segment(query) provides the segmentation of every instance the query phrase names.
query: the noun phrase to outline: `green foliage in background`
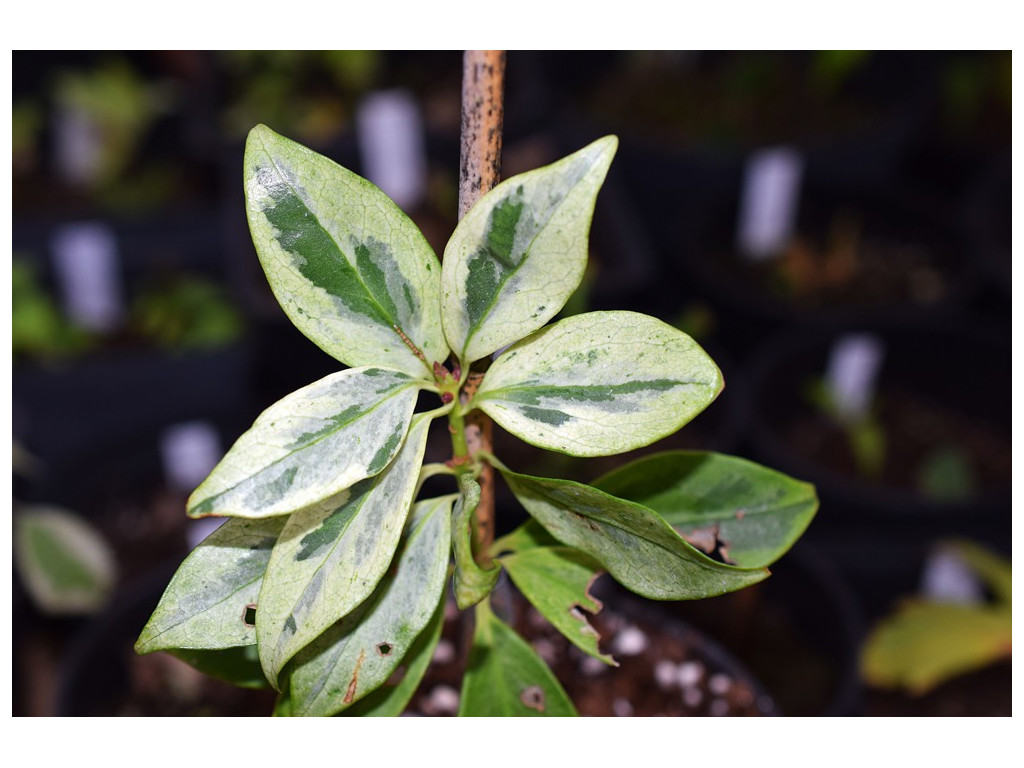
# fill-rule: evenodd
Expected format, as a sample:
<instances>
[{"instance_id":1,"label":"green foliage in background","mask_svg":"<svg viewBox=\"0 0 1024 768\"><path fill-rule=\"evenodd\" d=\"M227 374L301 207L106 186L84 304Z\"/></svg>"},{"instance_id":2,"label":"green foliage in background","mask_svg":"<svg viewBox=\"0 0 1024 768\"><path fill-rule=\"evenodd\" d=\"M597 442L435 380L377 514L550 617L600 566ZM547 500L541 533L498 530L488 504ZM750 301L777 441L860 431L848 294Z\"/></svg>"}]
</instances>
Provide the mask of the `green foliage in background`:
<instances>
[{"instance_id":1,"label":"green foliage in background","mask_svg":"<svg viewBox=\"0 0 1024 768\"><path fill-rule=\"evenodd\" d=\"M901 688L915 695L922 695L947 681L1011 656L1012 650L1012 573L1010 561L972 542L958 541L947 545L986 586L991 595L991 600L979 604L947 602L917 598L906 600L874 629L862 649L861 668L863 677L869 684L884 688Z\"/></svg>"}]
</instances>

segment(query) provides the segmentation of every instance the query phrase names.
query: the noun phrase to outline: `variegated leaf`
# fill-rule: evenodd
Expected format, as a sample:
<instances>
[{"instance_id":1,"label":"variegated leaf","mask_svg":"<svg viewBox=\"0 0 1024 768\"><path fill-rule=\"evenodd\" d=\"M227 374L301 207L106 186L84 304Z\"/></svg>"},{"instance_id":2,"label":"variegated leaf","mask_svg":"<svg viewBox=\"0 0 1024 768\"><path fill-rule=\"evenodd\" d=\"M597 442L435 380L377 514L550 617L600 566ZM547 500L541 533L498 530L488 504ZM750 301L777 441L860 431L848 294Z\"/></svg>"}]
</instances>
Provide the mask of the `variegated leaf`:
<instances>
[{"instance_id":1,"label":"variegated leaf","mask_svg":"<svg viewBox=\"0 0 1024 768\"><path fill-rule=\"evenodd\" d=\"M300 651L294 660L290 678L292 714L296 716L331 716L351 705L384 684L399 665L438 607L448 570L451 529L451 510L455 495L422 502L414 506L404 542L397 552L388 579L380 583L371 597Z\"/></svg>"},{"instance_id":2,"label":"variegated leaf","mask_svg":"<svg viewBox=\"0 0 1024 768\"><path fill-rule=\"evenodd\" d=\"M95 612L104 606L116 583L117 567L112 548L93 526L72 512L49 506L35 506L21 509L14 517L13 551L15 564L27 590L38 607L44 612L54 614L81 614Z\"/></svg>"},{"instance_id":3,"label":"variegated leaf","mask_svg":"<svg viewBox=\"0 0 1024 768\"><path fill-rule=\"evenodd\" d=\"M510 716L576 716L575 708L559 682L541 658L514 630L495 616L488 601L484 600L476 605L474 635L462 687L459 716L501 717Z\"/></svg>"},{"instance_id":4,"label":"variegated leaf","mask_svg":"<svg viewBox=\"0 0 1024 768\"><path fill-rule=\"evenodd\" d=\"M261 414L250 429L241 436L210 475L190 496L187 513L194 517L213 515L255 518L287 514L330 498L354 483L381 472L396 455L407 432L417 397L417 381L403 372L377 367L366 367L337 372L286 396Z\"/></svg>"},{"instance_id":5,"label":"variegated leaf","mask_svg":"<svg viewBox=\"0 0 1024 768\"><path fill-rule=\"evenodd\" d=\"M651 599L664 600L700 599L736 590L762 580L769 575L767 569L737 567L718 562L696 550L653 511L641 505L617 498L586 485L564 480L532 477L501 469L504 478L527 511L561 542L587 553L604 566L613 578L628 589Z\"/></svg>"},{"instance_id":6,"label":"variegated leaf","mask_svg":"<svg viewBox=\"0 0 1024 768\"><path fill-rule=\"evenodd\" d=\"M194 549L179 567L135 645L136 652L143 654L165 649L217 649L256 644L256 634L253 621L257 600L273 547L285 524L285 517L260 520L232 519L225 522Z\"/></svg>"},{"instance_id":7,"label":"variegated leaf","mask_svg":"<svg viewBox=\"0 0 1024 768\"><path fill-rule=\"evenodd\" d=\"M533 547L503 556L500 561L519 590L536 609L571 642L586 653L612 666L619 666L610 655L601 653L598 647L599 635L586 618L583 609L595 615L602 609L602 603L589 593L590 586L601 572L601 566L583 553L568 547Z\"/></svg>"},{"instance_id":8,"label":"variegated leaf","mask_svg":"<svg viewBox=\"0 0 1024 768\"><path fill-rule=\"evenodd\" d=\"M472 550L472 518L479 504L481 495L480 485L471 476L463 474L459 477L460 495L455 504L452 529L452 547L455 559L454 591L457 605L461 611L476 604L492 591L500 575L501 567L496 563L489 568L481 568L475 560Z\"/></svg>"},{"instance_id":9,"label":"variegated leaf","mask_svg":"<svg viewBox=\"0 0 1024 768\"><path fill-rule=\"evenodd\" d=\"M617 146L617 138L608 135L554 164L508 179L483 196L459 223L445 250L442 273L442 318L447 339L464 364L482 358L540 328L558 312L578 286L584 274L588 253L588 234L596 198Z\"/></svg>"},{"instance_id":10,"label":"variegated leaf","mask_svg":"<svg viewBox=\"0 0 1024 768\"><path fill-rule=\"evenodd\" d=\"M404 673L396 684L386 683L341 712L339 716L384 717L395 717L400 716L414 695L430 664L441 637L444 626L445 603L442 599L427 626L416 639L403 660Z\"/></svg>"},{"instance_id":11,"label":"variegated leaf","mask_svg":"<svg viewBox=\"0 0 1024 768\"><path fill-rule=\"evenodd\" d=\"M326 158L258 124L249 134L244 157L247 212L252 238L274 294L292 322L324 351L351 367L380 363L432 382L432 362L444 362L449 353L437 315L440 289L440 267L436 255L412 221L376 186ZM413 350L410 343L423 353L422 360Z\"/></svg>"},{"instance_id":12,"label":"variegated leaf","mask_svg":"<svg viewBox=\"0 0 1024 768\"><path fill-rule=\"evenodd\" d=\"M383 473L361 482L326 501L291 515L272 553L260 594L256 622L257 639L265 675L276 688L279 671L298 651L362 603L373 591L391 564L415 491L430 421L429 415L417 416L399 455Z\"/></svg>"},{"instance_id":13,"label":"variegated leaf","mask_svg":"<svg viewBox=\"0 0 1024 768\"><path fill-rule=\"evenodd\" d=\"M745 567L764 567L772 564L790 548L804 532L816 513L818 500L813 486L741 458L716 453L673 451L644 457L611 472L594 482L593 486L614 496L641 504L653 510L691 541L706 540L705 549L717 547L730 561Z\"/></svg>"},{"instance_id":14,"label":"variegated leaf","mask_svg":"<svg viewBox=\"0 0 1024 768\"><path fill-rule=\"evenodd\" d=\"M488 370L473 402L507 430L528 443L575 456L600 456L624 452L649 444L678 430L703 410L722 391L721 371L693 339L667 324L646 315L625 311L591 312L570 317L541 330L505 351Z\"/></svg>"}]
</instances>

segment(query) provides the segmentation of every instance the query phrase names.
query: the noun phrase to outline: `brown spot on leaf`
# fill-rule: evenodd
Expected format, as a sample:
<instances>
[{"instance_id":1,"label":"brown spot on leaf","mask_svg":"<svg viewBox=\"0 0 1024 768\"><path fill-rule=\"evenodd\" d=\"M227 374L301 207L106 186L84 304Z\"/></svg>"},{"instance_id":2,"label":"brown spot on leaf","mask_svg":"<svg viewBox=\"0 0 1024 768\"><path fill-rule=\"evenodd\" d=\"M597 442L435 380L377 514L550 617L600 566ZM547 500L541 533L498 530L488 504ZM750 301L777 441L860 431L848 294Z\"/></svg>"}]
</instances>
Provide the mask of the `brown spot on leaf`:
<instances>
[{"instance_id":1,"label":"brown spot on leaf","mask_svg":"<svg viewBox=\"0 0 1024 768\"><path fill-rule=\"evenodd\" d=\"M736 511L734 516L738 520L743 520L746 515L746 510L741 508Z\"/></svg>"},{"instance_id":2,"label":"brown spot on leaf","mask_svg":"<svg viewBox=\"0 0 1024 768\"><path fill-rule=\"evenodd\" d=\"M520 696L521 702L527 707L542 712L545 710L545 694L540 686L534 685L528 687L523 690Z\"/></svg>"},{"instance_id":3,"label":"brown spot on leaf","mask_svg":"<svg viewBox=\"0 0 1024 768\"><path fill-rule=\"evenodd\" d=\"M357 688L359 672L365 656L364 652L361 652L358 658L353 671L353 675L347 689L343 702L346 705L351 704L354 699Z\"/></svg>"}]
</instances>

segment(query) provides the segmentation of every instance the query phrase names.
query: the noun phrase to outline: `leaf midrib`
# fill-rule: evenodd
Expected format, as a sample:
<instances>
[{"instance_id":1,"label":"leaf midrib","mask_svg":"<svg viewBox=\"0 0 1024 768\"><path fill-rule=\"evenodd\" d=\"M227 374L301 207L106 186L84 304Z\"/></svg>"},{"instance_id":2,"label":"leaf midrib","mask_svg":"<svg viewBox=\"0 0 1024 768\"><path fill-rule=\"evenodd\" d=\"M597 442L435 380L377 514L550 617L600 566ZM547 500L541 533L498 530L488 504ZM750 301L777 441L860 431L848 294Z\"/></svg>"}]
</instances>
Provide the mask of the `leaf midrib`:
<instances>
[{"instance_id":1,"label":"leaf midrib","mask_svg":"<svg viewBox=\"0 0 1024 768\"><path fill-rule=\"evenodd\" d=\"M341 424L336 428L321 435L300 447L297 447L262 467L256 474L247 476L212 496L206 497L193 506L193 509L209 501L215 500L239 487L246 482L274 467L298 453L305 451L320 442L336 435L342 430L347 428L357 421L372 413L382 405L407 389L417 387L416 382L410 382L392 391L366 409L356 414L348 421Z\"/></svg>"},{"instance_id":2,"label":"leaf midrib","mask_svg":"<svg viewBox=\"0 0 1024 768\"><path fill-rule=\"evenodd\" d=\"M558 204L550 209L551 213L543 222L523 252L523 256L515 267L507 273L505 277L501 280L485 310L477 321L469 329L462 350L462 356L464 357L472 339L480 329L481 325L490 317L507 282L514 277L529 259L534 243L540 236L571 194L592 168L588 167L577 182L569 190ZM486 239L487 230L485 226L484 235Z\"/></svg>"},{"instance_id":3,"label":"leaf midrib","mask_svg":"<svg viewBox=\"0 0 1024 768\"><path fill-rule=\"evenodd\" d=\"M391 319L391 329L399 338L402 348L421 363L431 372L430 366L410 349L405 340L406 338L411 339L398 322L399 318L393 317L381 304L377 297L366 284L358 265L348 258L342 246L337 240L332 232L322 225L319 216L312 211L297 187L291 181L283 171L275 156L267 147L264 137L261 134L260 139L264 152L270 160L279 176L292 191L297 199L301 201L315 223L327 236L335 246L340 256L346 260L358 278L359 284L372 302L379 309L382 316Z\"/></svg>"}]
</instances>

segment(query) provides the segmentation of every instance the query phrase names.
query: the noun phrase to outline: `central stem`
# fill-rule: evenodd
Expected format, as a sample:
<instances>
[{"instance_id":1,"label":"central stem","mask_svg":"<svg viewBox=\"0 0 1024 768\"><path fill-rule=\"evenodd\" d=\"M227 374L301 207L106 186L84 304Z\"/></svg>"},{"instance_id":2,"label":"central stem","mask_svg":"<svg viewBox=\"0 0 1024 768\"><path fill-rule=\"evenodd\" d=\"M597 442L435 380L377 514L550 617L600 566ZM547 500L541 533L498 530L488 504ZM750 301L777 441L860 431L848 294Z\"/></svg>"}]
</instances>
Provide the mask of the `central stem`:
<instances>
[{"instance_id":1,"label":"central stem","mask_svg":"<svg viewBox=\"0 0 1024 768\"><path fill-rule=\"evenodd\" d=\"M459 206L460 220L480 198L496 185L499 179L503 123L503 102L505 59L505 51L465 51L463 65ZM486 568L490 559L487 553L494 537L494 469L484 461L477 479L481 487L481 497L473 522L473 550L478 563ZM492 421L480 411L474 410L467 414L459 428L467 455L471 457L482 451L491 452ZM464 417L460 414L450 422L455 429L457 418L461 423ZM453 434L453 447L458 458L459 447ZM471 392L475 388L472 373L468 382ZM457 405L452 414L461 409Z\"/></svg>"}]
</instances>

